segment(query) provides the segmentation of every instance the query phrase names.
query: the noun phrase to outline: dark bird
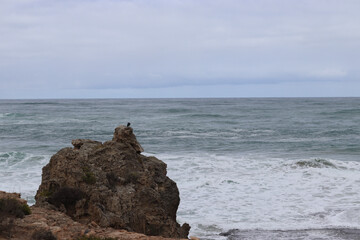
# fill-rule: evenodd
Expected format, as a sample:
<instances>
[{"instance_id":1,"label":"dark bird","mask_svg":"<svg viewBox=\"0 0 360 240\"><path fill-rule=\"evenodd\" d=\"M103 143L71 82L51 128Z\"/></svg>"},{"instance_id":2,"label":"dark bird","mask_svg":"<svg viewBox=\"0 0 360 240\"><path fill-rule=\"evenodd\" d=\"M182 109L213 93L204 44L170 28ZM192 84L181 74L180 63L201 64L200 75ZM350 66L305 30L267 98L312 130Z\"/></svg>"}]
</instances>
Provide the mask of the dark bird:
<instances>
[{"instance_id":1,"label":"dark bird","mask_svg":"<svg viewBox=\"0 0 360 240\"><path fill-rule=\"evenodd\" d=\"M127 126L128 128L131 124L129 121L127 124Z\"/></svg>"}]
</instances>

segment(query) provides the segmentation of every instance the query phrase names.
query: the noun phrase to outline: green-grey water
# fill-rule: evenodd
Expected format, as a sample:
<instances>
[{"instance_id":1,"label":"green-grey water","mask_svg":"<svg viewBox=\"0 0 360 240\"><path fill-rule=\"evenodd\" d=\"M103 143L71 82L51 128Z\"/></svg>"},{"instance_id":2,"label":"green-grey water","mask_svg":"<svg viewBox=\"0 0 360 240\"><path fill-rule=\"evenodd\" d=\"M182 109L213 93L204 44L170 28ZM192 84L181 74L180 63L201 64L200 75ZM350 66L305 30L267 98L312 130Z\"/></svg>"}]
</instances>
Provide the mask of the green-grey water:
<instances>
[{"instance_id":1,"label":"green-grey water","mask_svg":"<svg viewBox=\"0 0 360 240\"><path fill-rule=\"evenodd\" d=\"M240 99L115 99L57 100L0 100L0 190L21 192L23 197L31 203L41 179L41 169L59 149L70 146L71 139L84 138L105 141L110 139L116 126L130 122L139 141L145 150L145 155L155 155L168 164L168 175L177 182L181 195L181 202L178 213L179 222L189 222L192 227L192 234L207 239L223 239L230 236L219 236L220 232L236 229L250 238L259 235L256 231L265 231L317 229L360 229L360 184L360 98L256 98ZM344 236L329 239L345 239Z\"/></svg>"}]
</instances>

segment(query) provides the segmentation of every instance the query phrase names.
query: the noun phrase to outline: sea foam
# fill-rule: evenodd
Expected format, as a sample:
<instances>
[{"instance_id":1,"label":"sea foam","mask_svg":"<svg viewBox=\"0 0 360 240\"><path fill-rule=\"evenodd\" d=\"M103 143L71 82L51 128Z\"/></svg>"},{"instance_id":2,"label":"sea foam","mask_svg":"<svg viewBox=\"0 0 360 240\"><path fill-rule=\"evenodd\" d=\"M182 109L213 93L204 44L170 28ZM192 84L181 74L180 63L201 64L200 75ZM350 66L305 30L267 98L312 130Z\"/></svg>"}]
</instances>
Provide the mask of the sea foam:
<instances>
[{"instance_id":1,"label":"sea foam","mask_svg":"<svg viewBox=\"0 0 360 240\"><path fill-rule=\"evenodd\" d=\"M10 192L16 192L21 193L22 198L26 199L30 205L35 203L34 197L38 187L41 181L41 170L44 165L49 161L49 156L40 156L31 154L27 154L22 152L7 152L5 153L0 153L0 190Z\"/></svg>"},{"instance_id":2,"label":"sea foam","mask_svg":"<svg viewBox=\"0 0 360 240\"><path fill-rule=\"evenodd\" d=\"M205 238L220 239L219 231L225 231L232 229L253 230L257 229L268 230L287 230L338 228L360 228L360 209L359 205L360 193L360 163L352 161L339 161L332 159L288 159L270 158L260 155L248 155L228 156L212 154L171 155L163 154L156 156L168 163L168 175L177 182L181 195L181 202L178 215L179 221L188 221L192 223L192 234Z\"/></svg>"}]
</instances>

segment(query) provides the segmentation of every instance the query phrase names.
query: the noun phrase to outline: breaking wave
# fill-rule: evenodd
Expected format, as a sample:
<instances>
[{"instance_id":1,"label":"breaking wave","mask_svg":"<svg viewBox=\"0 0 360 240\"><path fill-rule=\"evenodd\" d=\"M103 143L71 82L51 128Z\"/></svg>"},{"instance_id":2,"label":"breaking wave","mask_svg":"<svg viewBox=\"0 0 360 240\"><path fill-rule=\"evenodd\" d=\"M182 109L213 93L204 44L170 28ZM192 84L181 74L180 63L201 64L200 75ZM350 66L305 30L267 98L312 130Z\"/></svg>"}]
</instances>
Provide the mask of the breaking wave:
<instances>
[{"instance_id":1,"label":"breaking wave","mask_svg":"<svg viewBox=\"0 0 360 240\"><path fill-rule=\"evenodd\" d=\"M50 156L28 154L23 152L7 152L3 153L0 153L0 191L15 192L21 193L23 199L28 200L29 204L35 204L34 197L37 189L40 184L41 180L41 170L44 165L48 162Z\"/></svg>"},{"instance_id":2,"label":"breaking wave","mask_svg":"<svg viewBox=\"0 0 360 240\"><path fill-rule=\"evenodd\" d=\"M335 164L328 160L322 159L313 159L309 160L302 160L295 162L295 165L300 167L321 168L338 168Z\"/></svg>"},{"instance_id":3,"label":"breaking wave","mask_svg":"<svg viewBox=\"0 0 360 240\"><path fill-rule=\"evenodd\" d=\"M323 229L308 229L286 230L262 230L258 229L254 230L243 230L233 229L226 232L219 233L221 237L222 236L227 237L228 240L241 240L245 239L250 240L260 240L267 239L286 240L290 239L309 240L359 240L360 233L360 229L344 228L325 228Z\"/></svg>"},{"instance_id":4,"label":"breaking wave","mask_svg":"<svg viewBox=\"0 0 360 240\"><path fill-rule=\"evenodd\" d=\"M360 199L360 163L353 161L342 161L319 158L293 160L284 158L272 158L262 155L228 155L206 154L182 154L184 155L159 154L155 155L168 164L168 174L179 186L181 197L181 201L178 213L179 221L188 221L192 223L192 234L203 239L224 239L218 234L232 229L249 230L255 236L254 230L261 229L268 231L262 233L277 236L276 230L288 231L297 229L352 228L356 229L360 228L360 209L358 199ZM303 232L289 232L287 236L294 234L313 234L317 231ZM277 239L273 238L243 238L246 239ZM244 239L242 238L228 238L232 239Z\"/></svg>"}]
</instances>

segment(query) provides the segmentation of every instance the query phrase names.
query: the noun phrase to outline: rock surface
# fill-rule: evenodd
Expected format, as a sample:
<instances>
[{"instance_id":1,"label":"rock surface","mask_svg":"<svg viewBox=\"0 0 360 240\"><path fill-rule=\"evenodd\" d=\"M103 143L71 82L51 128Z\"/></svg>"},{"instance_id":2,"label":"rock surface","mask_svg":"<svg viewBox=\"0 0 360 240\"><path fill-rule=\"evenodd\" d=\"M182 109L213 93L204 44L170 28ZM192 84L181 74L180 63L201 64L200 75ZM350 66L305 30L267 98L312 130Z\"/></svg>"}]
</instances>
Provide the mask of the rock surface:
<instances>
[{"instance_id":1,"label":"rock surface","mask_svg":"<svg viewBox=\"0 0 360 240\"><path fill-rule=\"evenodd\" d=\"M171 240L170 238L154 237L143 235L144 234L133 233L123 230L119 230L111 228L102 228L94 222L85 225L75 221L64 213L57 211L39 207L33 206L31 208L31 214L23 217L13 218L10 224L0 221L0 240L10 239L15 240L62 240L74 240L84 236L93 237L97 237L101 239L108 238L122 240ZM22 204L26 204L25 200L21 199L19 194L0 192L0 201L3 199L13 199ZM7 229L1 228L3 224L6 224Z\"/></svg>"},{"instance_id":2,"label":"rock surface","mask_svg":"<svg viewBox=\"0 0 360 240\"><path fill-rule=\"evenodd\" d=\"M190 227L187 223L181 226L176 222L176 214L180 200L177 184L166 176L166 164L155 157L147 157L140 154L144 149L138 143L131 127L119 126L115 131L113 139L104 143L86 139L78 139L72 141L74 148L66 148L62 149L52 157L48 165L43 168L42 182L36 194L36 207L51 209L64 213L81 224L87 225L93 222L104 228L110 228L123 229L148 235L178 238L187 238Z\"/></svg>"},{"instance_id":3,"label":"rock surface","mask_svg":"<svg viewBox=\"0 0 360 240\"><path fill-rule=\"evenodd\" d=\"M20 198L20 194L14 193L8 193L1 191L0 192L0 235L9 236L14 225L14 222L18 219L23 218L31 213L31 211L25 200L24 200Z\"/></svg>"}]
</instances>

